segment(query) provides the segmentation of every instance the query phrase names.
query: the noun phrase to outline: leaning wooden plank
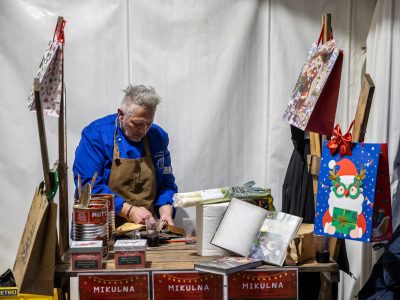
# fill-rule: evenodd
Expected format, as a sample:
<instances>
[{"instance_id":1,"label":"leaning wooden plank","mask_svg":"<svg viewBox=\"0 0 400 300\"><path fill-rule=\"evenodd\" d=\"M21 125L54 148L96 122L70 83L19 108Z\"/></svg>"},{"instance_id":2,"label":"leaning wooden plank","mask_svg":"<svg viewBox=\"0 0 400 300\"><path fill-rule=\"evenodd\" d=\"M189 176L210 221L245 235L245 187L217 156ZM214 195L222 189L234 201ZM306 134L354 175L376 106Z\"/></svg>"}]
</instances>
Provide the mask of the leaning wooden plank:
<instances>
[{"instance_id":1,"label":"leaning wooden plank","mask_svg":"<svg viewBox=\"0 0 400 300\"><path fill-rule=\"evenodd\" d=\"M38 127L40 143L42 163L42 165L46 190L47 194L51 190L49 173L50 171L48 154L46 134L45 129L45 125L43 115L42 104L40 98L40 83L39 78L34 78L34 97Z\"/></svg>"},{"instance_id":2,"label":"leaning wooden plank","mask_svg":"<svg viewBox=\"0 0 400 300\"><path fill-rule=\"evenodd\" d=\"M311 154L310 165L310 173L312 174L313 182L314 206L316 205L316 201L318 186L318 175L315 169L319 166L319 162L321 155L321 137L323 140L327 137L323 137L316 133L310 133L310 150ZM322 16L322 22L324 30L323 31L323 38L322 43L326 43L330 38L332 32L331 21L331 14L327 14Z\"/></svg>"},{"instance_id":3,"label":"leaning wooden plank","mask_svg":"<svg viewBox=\"0 0 400 300\"><path fill-rule=\"evenodd\" d=\"M369 74L364 74L363 78L359 97L354 126L352 134L352 142L360 142L364 141L365 134L369 117L370 110L375 87L372 79ZM333 259L337 260L340 248L341 240L335 238L331 238L330 248L331 256Z\"/></svg>"},{"instance_id":4,"label":"leaning wooden plank","mask_svg":"<svg viewBox=\"0 0 400 300\"><path fill-rule=\"evenodd\" d=\"M316 169L315 168L315 164L317 163L321 156L320 136L318 133L314 133L310 132L310 154L311 152L310 161L310 170ZM316 202L318 187L318 176L312 172L311 171L313 182L313 188L314 202L314 206L316 206Z\"/></svg>"},{"instance_id":5,"label":"leaning wooden plank","mask_svg":"<svg viewBox=\"0 0 400 300\"><path fill-rule=\"evenodd\" d=\"M61 88L60 111L58 127L58 137L59 159L58 173L59 177L59 216L60 214L59 223L59 243L61 255L62 255L69 249L69 230L68 217L69 213L68 196L67 164L67 149L66 126L66 102L64 82L64 44L63 42L62 51L61 84ZM57 23L57 29L61 30L64 19L60 16Z\"/></svg>"},{"instance_id":6,"label":"leaning wooden plank","mask_svg":"<svg viewBox=\"0 0 400 300\"><path fill-rule=\"evenodd\" d=\"M375 88L374 84L369 74L364 74L357 108L354 126L352 134L353 142L360 142L364 141L367 125L369 117L370 109L372 104L372 100Z\"/></svg>"}]
</instances>

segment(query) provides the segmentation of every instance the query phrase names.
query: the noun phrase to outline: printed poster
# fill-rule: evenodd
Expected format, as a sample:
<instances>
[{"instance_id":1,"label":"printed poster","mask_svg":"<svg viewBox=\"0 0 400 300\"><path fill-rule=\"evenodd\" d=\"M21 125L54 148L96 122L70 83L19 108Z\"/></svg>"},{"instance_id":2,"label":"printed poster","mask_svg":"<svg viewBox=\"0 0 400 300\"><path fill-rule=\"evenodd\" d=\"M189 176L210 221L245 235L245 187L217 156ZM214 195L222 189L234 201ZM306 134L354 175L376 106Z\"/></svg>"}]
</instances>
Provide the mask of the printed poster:
<instances>
[{"instance_id":1,"label":"printed poster","mask_svg":"<svg viewBox=\"0 0 400 300\"><path fill-rule=\"evenodd\" d=\"M276 268L266 269L248 270L235 273L228 275L228 299L232 300L247 299L278 299L295 300L298 296L298 272L296 268Z\"/></svg>"},{"instance_id":2,"label":"printed poster","mask_svg":"<svg viewBox=\"0 0 400 300\"><path fill-rule=\"evenodd\" d=\"M166 299L171 300L200 300L204 299L211 300L219 300L223 299L223 276L215 274L193 271L162 271L158 272L153 272L153 300L162 300Z\"/></svg>"},{"instance_id":3,"label":"printed poster","mask_svg":"<svg viewBox=\"0 0 400 300\"><path fill-rule=\"evenodd\" d=\"M85 274L78 274L79 294L80 299L89 300L103 300L107 299L116 300L146 300L150 299L150 291L149 284L150 277L148 272L137 272L133 273L109 273L105 274L101 273Z\"/></svg>"}]
</instances>

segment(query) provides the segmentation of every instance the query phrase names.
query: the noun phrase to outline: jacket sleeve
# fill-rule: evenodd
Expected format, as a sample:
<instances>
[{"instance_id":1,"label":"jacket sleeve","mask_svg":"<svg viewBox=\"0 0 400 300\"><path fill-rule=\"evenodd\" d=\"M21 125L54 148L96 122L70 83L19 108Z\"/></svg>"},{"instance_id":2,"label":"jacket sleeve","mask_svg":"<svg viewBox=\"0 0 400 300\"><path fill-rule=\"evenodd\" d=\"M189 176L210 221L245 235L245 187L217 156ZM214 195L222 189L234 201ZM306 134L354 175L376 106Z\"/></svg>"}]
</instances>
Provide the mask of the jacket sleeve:
<instances>
[{"instance_id":1,"label":"jacket sleeve","mask_svg":"<svg viewBox=\"0 0 400 300\"><path fill-rule=\"evenodd\" d=\"M107 158L105 146L102 139L99 131L89 126L83 130L81 139L75 153L75 157L73 169L75 185L77 188L78 182L78 174L80 174L82 181L82 186L91 182L93 176L97 171L97 178L93 188L92 193L98 193L115 194L115 214L119 213L125 200L121 197L117 195L107 186L108 178L105 168L106 162L109 158ZM75 198L79 198L78 197L76 188L75 194Z\"/></svg>"},{"instance_id":2,"label":"jacket sleeve","mask_svg":"<svg viewBox=\"0 0 400 300\"><path fill-rule=\"evenodd\" d=\"M173 205L173 195L179 191L175 183L175 178L172 172L171 160L170 153L168 149L169 140L167 135L165 132L163 147L163 151L162 166L155 166L161 169L159 171L161 174L161 185L159 191L158 197L155 202L155 208L158 214L158 207L168 204ZM174 212L175 214L175 209Z\"/></svg>"},{"instance_id":3,"label":"jacket sleeve","mask_svg":"<svg viewBox=\"0 0 400 300\"><path fill-rule=\"evenodd\" d=\"M398 226L394 232L392 238L388 244L383 254L382 253L383 261L383 270L384 280L387 286L393 289L400 289L400 226Z\"/></svg>"}]
</instances>

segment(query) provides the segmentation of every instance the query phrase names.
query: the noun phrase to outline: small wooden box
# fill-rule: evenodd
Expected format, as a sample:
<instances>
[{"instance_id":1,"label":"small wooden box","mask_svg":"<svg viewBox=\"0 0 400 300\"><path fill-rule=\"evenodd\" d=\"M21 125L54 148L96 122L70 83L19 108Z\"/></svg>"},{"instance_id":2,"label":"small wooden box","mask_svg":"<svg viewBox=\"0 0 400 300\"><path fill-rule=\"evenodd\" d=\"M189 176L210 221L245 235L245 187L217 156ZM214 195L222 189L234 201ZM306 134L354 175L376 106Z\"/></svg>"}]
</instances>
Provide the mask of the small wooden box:
<instances>
[{"instance_id":1,"label":"small wooden box","mask_svg":"<svg viewBox=\"0 0 400 300\"><path fill-rule=\"evenodd\" d=\"M117 240L114 245L114 249L115 253L114 255L115 261L115 269L145 268L146 262L146 252L147 240L141 239L136 239L132 240Z\"/></svg>"}]
</instances>

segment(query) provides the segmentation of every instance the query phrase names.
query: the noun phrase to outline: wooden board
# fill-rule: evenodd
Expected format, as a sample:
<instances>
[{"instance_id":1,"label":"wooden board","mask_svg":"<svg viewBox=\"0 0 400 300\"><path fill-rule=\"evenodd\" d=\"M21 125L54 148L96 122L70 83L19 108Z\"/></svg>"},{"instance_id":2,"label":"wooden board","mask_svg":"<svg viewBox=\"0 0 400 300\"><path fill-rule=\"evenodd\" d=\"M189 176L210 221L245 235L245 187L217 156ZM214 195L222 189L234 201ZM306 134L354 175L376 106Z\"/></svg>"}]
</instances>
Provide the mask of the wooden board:
<instances>
[{"instance_id":1,"label":"wooden board","mask_svg":"<svg viewBox=\"0 0 400 300\"><path fill-rule=\"evenodd\" d=\"M361 87L358 103L352 135L352 142L362 142L364 139L367 125L375 87L372 79L369 74L364 74ZM330 245L330 249L331 257L337 259L342 241L340 239L332 238Z\"/></svg>"},{"instance_id":2,"label":"wooden board","mask_svg":"<svg viewBox=\"0 0 400 300\"><path fill-rule=\"evenodd\" d=\"M58 141L59 163L58 167L59 185L59 243L61 255L65 253L69 247L69 213L68 194L67 151L66 112L66 102L64 82L64 45L63 43L62 52L62 76L61 85L62 83L61 91L60 112L58 126ZM64 20L62 16L58 16L57 28L61 28Z\"/></svg>"},{"instance_id":3,"label":"wooden board","mask_svg":"<svg viewBox=\"0 0 400 300\"><path fill-rule=\"evenodd\" d=\"M315 169L315 165L319 159L320 161L321 153L320 135L317 133L312 133L311 131L310 136L310 151L311 155L310 162L311 166L310 167L310 171L312 175L313 181L313 188L314 202L314 206L316 206L316 202L318 187L318 176L314 174L311 170Z\"/></svg>"},{"instance_id":4,"label":"wooden board","mask_svg":"<svg viewBox=\"0 0 400 300\"><path fill-rule=\"evenodd\" d=\"M367 125L369 117L370 109L372 104L372 100L375 88L373 81L369 74L364 74L362 81L361 89L359 97L358 104L356 112L355 121L352 133L353 142L360 142L364 141Z\"/></svg>"},{"instance_id":5,"label":"wooden board","mask_svg":"<svg viewBox=\"0 0 400 300\"><path fill-rule=\"evenodd\" d=\"M44 119L43 115L42 102L40 98L40 83L39 78L34 78L34 97L36 112L38 127L40 144L42 163L43 172L45 185L47 194L51 189L49 172L50 172L47 143Z\"/></svg>"}]
</instances>

